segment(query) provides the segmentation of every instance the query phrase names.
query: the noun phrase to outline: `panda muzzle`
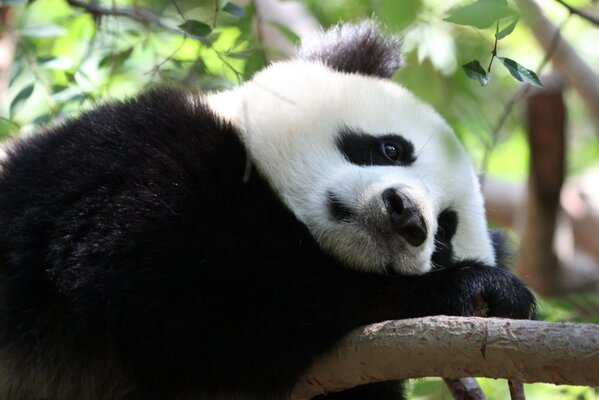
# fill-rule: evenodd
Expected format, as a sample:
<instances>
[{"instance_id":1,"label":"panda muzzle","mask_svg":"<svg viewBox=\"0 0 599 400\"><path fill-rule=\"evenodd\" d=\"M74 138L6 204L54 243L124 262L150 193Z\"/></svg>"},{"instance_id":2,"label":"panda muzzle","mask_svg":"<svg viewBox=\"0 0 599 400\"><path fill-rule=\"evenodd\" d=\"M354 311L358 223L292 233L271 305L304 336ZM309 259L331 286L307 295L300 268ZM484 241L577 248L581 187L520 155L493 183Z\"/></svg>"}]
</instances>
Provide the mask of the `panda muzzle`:
<instances>
[{"instance_id":1,"label":"panda muzzle","mask_svg":"<svg viewBox=\"0 0 599 400\"><path fill-rule=\"evenodd\" d=\"M422 245L426 239L427 235L427 228L423 217L415 203L407 196L396 189L391 188L385 190L381 195L391 222L391 226L394 232L398 233L402 237L411 245L416 247Z\"/></svg>"}]
</instances>

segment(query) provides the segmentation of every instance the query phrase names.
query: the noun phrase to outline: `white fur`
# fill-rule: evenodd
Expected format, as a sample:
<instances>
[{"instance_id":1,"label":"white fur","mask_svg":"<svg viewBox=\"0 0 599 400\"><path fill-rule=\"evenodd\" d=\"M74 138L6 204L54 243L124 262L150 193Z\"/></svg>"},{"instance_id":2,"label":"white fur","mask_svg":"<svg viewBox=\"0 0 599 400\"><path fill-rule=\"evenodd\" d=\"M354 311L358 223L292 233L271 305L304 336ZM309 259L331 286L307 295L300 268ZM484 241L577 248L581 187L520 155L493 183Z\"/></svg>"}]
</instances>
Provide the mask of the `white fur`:
<instances>
[{"instance_id":1,"label":"white fur","mask_svg":"<svg viewBox=\"0 0 599 400\"><path fill-rule=\"evenodd\" d=\"M249 82L234 90L210 96L208 101L214 110L237 126L258 170L268 178L275 190L300 221L306 224L321 246L352 267L364 270L381 272L389 265L398 273L419 274L430 271L438 214L449 207L458 213L459 222L457 231L452 241L455 258L475 258L490 264L494 264L494 254L487 231L482 198L473 168L465 152L450 128L438 114L401 87L388 80L337 72L317 63L304 61L291 61L275 64L258 74ZM349 127L374 135L397 133L413 143L417 159L411 166L357 166L346 160L334 142L341 127ZM388 188L398 188L418 205L428 228L428 237L422 245L415 247L393 232L381 198L382 191ZM334 192L342 202L358 212L352 223L339 222L331 218L326 199L327 190Z\"/></svg>"}]
</instances>

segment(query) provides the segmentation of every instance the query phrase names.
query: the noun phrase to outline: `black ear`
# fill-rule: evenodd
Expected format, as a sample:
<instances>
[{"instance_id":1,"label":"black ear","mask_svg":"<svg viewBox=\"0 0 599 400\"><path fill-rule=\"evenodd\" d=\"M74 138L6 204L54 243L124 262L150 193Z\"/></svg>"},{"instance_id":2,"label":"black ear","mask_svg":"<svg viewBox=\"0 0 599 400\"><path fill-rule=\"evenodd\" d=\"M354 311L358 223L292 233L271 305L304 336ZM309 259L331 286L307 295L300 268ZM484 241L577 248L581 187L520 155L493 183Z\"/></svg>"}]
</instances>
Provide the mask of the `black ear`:
<instances>
[{"instance_id":1,"label":"black ear","mask_svg":"<svg viewBox=\"0 0 599 400\"><path fill-rule=\"evenodd\" d=\"M342 24L331 28L319 36L301 46L298 53L299 58L307 60L320 61L338 71L388 78L392 76L401 65L402 61L400 48L402 43L398 36L384 34L375 22L370 20L355 24Z\"/></svg>"}]
</instances>

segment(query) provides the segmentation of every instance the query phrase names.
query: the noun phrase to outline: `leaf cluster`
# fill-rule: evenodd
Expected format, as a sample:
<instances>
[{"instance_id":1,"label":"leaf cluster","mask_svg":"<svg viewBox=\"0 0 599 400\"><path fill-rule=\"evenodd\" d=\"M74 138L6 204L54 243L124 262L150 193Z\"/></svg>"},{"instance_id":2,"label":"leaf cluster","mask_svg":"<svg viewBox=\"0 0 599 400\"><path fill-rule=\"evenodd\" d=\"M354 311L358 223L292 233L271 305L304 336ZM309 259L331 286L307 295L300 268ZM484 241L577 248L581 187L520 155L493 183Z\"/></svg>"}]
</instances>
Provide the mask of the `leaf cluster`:
<instances>
[{"instance_id":1,"label":"leaf cluster","mask_svg":"<svg viewBox=\"0 0 599 400\"><path fill-rule=\"evenodd\" d=\"M495 57L499 59L501 63L509 72L513 78L521 82L530 84L537 87L543 87L535 72L526 68L514 60L506 57L497 57L497 42L509 36L514 30L519 20L519 16L517 12L508 6L507 0L478 0L473 3L455 8L449 11L449 16L444 20L455 24L469 26L479 29L484 29L495 25L495 45L491 52L492 58L486 71L482 66L479 60L473 60L461 66L470 79L476 80L483 86L487 85L491 79L489 75L491 71L492 64Z\"/></svg>"},{"instance_id":2,"label":"leaf cluster","mask_svg":"<svg viewBox=\"0 0 599 400\"><path fill-rule=\"evenodd\" d=\"M251 4L241 7L229 1L200 2L184 0L146 0L133 6L153 17L146 22L94 12L62 2L16 2L14 26L12 30L16 43L16 53L11 72L8 90L0 107L0 139L17 133L28 127L62 119L94 104L98 99L124 97L137 91L143 86L161 82L169 82L179 85L190 85L209 90L227 88L244 80L266 64L252 25L253 9ZM133 9L123 1L98 0L86 3L101 10L122 9Z\"/></svg>"}]
</instances>

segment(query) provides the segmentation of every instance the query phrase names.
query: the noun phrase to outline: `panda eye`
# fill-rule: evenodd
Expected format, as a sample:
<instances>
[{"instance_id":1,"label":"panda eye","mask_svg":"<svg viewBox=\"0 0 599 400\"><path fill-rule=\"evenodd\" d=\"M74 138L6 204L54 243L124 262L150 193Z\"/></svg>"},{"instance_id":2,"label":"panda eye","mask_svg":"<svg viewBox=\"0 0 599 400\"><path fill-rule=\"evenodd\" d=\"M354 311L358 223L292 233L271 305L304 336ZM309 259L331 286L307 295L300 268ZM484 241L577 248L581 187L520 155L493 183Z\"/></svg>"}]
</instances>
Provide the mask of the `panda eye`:
<instances>
[{"instance_id":1,"label":"panda eye","mask_svg":"<svg viewBox=\"0 0 599 400\"><path fill-rule=\"evenodd\" d=\"M385 166L392 167L403 166L401 167L409 166L416 161L414 146L409 140L398 134L392 133L372 135L356 129L341 127L335 142L343 156L350 162L356 165L363 166Z\"/></svg>"},{"instance_id":2,"label":"panda eye","mask_svg":"<svg viewBox=\"0 0 599 400\"><path fill-rule=\"evenodd\" d=\"M386 142L381 145L381 148L382 152L385 156L385 157L394 162L396 162L400 161L401 157L401 147L393 143Z\"/></svg>"}]
</instances>

